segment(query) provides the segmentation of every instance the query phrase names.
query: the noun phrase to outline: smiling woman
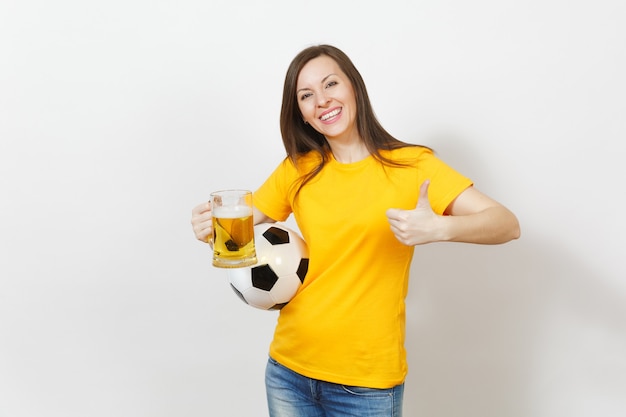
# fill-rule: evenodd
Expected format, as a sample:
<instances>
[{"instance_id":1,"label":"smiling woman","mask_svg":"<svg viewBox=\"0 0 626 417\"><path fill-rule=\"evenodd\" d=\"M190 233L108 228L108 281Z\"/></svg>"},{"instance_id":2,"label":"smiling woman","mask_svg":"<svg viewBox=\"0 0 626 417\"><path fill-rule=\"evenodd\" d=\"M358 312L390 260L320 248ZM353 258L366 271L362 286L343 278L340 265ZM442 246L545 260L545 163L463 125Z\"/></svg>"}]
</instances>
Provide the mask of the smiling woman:
<instances>
[{"instance_id":1,"label":"smiling woman","mask_svg":"<svg viewBox=\"0 0 626 417\"><path fill-rule=\"evenodd\" d=\"M266 370L266 390L271 417L296 417L350 415L377 417L401 416L405 378L407 374L404 316L410 266L415 245L443 241L495 244L507 242L520 236L517 219L507 208L473 188L472 181L437 158L429 148L403 142L390 135L376 119L362 78L348 57L336 47L322 45L306 49L296 56L287 70L281 114L281 131L288 156L254 194L255 222L283 221L293 214L309 250L309 268L303 283L294 297L280 312ZM192 210L192 224L197 238L202 241L211 231L211 209L204 203Z\"/></svg>"},{"instance_id":2,"label":"smiling woman","mask_svg":"<svg viewBox=\"0 0 626 417\"><path fill-rule=\"evenodd\" d=\"M304 121L310 124L312 128L325 136L330 145L337 148L334 153L335 157L342 162L355 162L369 155L365 147L359 147L360 154L352 155L345 155L339 156L339 147L354 143L361 143L356 125L356 100L353 88L347 77L332 58L325 56L321 56L308 62L300 72L297 83L298 105Z\"/></svg>"}]
</instances>

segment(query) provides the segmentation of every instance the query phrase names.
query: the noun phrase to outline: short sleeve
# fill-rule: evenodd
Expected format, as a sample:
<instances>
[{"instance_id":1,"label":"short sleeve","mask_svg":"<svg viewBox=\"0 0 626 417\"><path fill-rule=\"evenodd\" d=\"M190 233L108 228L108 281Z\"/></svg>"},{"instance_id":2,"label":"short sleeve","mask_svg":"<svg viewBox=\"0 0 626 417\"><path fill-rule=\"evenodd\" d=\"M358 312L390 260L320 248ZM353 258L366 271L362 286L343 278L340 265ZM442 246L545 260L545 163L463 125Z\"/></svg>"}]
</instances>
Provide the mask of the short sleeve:
<instances>
[{"instance_id":1,"label":"short sleeve","mask_svg":"<svg viewBox=\"0 0 626 417\"><path fill-rule=\"evenodd\" d=\"M297 180L298 176L297 172L290 159L286 158L273 172L259 188L253 193L253 203L256 208L271 218L278 221L285 221L292 212L291 195L292 184Z\"/></svg>"}]
</instances>

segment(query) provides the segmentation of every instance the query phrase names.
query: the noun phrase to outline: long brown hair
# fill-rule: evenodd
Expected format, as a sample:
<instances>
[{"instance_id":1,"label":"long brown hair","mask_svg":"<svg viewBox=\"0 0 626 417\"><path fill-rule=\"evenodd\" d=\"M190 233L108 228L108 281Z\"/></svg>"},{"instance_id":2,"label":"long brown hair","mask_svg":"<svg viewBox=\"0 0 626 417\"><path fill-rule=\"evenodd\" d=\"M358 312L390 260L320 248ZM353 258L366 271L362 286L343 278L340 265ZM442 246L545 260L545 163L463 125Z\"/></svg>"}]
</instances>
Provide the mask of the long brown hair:
<instances>
[{"instance_id":1,"label":"long brown hair","mask_svg":"<svg viewBox=\"0 0 626 417\"><path fill-rule=\"evenodd\" d=\"M384 165L395 166L404 166L403 163L386 158L381 154L380 150L390 150L410 146L417 146L396 139L382 127L374 113L363 78L348 56L342 50L330 45L315 45L302 50L292 61L287 71L284 84L282 105L280 117L280 129L287 156L297 165L298 157L313 151L319 154L319 164L301 178L298 190L320 172L329 159L330 147L325 137L304 121L298 105L296 92L298 75L305 65L313 59L324 55L329 57L335 61L351 83L356 98L357 112L356 121L358 132L370 154Z\"/></svg>"}]
</instances>

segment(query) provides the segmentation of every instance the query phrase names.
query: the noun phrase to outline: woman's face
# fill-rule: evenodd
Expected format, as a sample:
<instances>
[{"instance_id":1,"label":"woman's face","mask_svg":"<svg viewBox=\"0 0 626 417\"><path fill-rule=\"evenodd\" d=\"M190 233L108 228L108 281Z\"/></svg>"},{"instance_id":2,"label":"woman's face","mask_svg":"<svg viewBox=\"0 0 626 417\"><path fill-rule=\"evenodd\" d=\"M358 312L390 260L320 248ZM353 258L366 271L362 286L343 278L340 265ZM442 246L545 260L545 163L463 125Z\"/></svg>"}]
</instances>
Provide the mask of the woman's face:
<instances>
[{"instance_id":1,"label":"woman's face","mask_svg":"<svg viewBox=\"0 0 626 417\"><path fill-rule=\"evenodd\" d=\"M355 121L357 113L356 98L351 84L347 77L332 58L323 55L309 61L301 70L298 77L296 87L296 97L303 119L328 139L348 138L357 132Z\"/></svg>"}]
</instances>

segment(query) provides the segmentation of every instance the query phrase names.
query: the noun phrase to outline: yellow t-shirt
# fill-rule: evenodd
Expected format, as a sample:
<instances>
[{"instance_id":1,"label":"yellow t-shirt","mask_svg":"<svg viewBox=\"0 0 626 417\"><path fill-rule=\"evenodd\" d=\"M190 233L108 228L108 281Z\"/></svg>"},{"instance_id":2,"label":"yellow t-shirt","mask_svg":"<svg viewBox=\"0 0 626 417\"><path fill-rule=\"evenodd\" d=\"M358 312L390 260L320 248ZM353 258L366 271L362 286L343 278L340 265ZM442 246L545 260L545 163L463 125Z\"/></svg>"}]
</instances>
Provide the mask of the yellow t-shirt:
<instances>
[{"instance_id":1,"label":"yellow t-shirt","mask_svg":"<svg viewBox=\"0 0 626 417\"><path fill-rule=\"evenodd\" d=\"M416 207L420 184L430 178L429 199L434 211L439 214L465 189L471 185L471 181L445 164L428 149L421 147L407 147L391 151L383 151L383 155L395 160L410 161L410 167L384 167L371 156L356 163L342 164L331 158L319 174L302 188L294 204L295 184L301 174L289 159L284 160L254 195L254 204L262 213L282 222L292 213L309 248L309 269L303 284L294 298L280 312L273 340L270 347L270 355L281 364L305 376L334 383L375 388L388 388L404 382L407 371L405 340L405 298L407 294L409 271L414 248L401 244L392 233L385 213L388 208L412 209ZM318 156L310 153L301 159L300 167L314 165Z\"/></svg>"}]
</instances>

